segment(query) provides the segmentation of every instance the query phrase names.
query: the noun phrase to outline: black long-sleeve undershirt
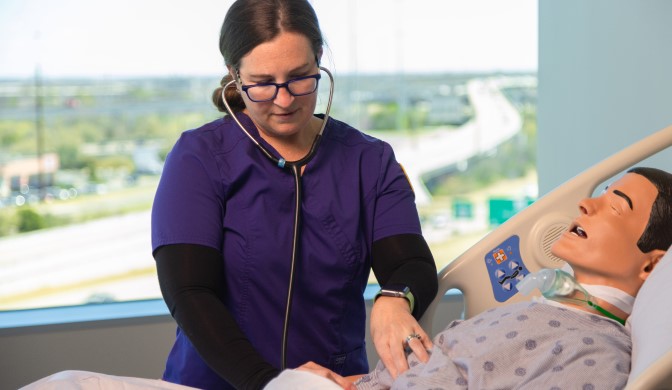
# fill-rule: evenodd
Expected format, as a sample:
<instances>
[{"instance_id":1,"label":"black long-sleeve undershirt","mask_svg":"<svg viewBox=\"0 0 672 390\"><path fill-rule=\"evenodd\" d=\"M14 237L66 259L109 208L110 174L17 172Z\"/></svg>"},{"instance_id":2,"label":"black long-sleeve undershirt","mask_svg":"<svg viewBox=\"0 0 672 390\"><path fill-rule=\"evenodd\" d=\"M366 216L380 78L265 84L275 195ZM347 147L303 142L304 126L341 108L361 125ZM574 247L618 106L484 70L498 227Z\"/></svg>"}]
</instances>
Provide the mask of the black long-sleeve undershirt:
<instances>
[{"instance_id":1,"label":"black long-sleeve undershirt","mask_svg":"<svg viewBox=\"0 0 672 390\"><path fill-rule=\"evenodd\" d=\"M438 290L437 268L431 252L423 236L415 234L402 234L381 239L373 243L372 252L372 268L378 281L381 286L398 283L409 287L415 300L413 315L416 319L420 318L434 298Z\"/></svg>"},{"instance_id":2,"label":"black long-sleeve undershirt","mask_svg":"<svg viewBox=\"0 0 672 390\"><path fill-rule=\"evenodd\" d=\"M237 389L260 389L281 372L263 358L250 343L223 302L224 286L222 255L216 250L206 246L190 244L177 244L159 247L154 254L162 294L171 314L209 367ZM414 233L388 237L374 242L372 249L372 263L375 274L381 284L392 283L401 283L410 287L416 302L413 314L417 319L422 315L434 297L438 288L436 268L432 255L423 237Z\"/></svg>"},{"instance_id":3,"label":"black long-sleeve undershirt","mask_svg":"<svg viewBox=\"0 0 672 390\"><path fill-rule=\"evenodd\" d=\"M223 303L224 285L222 257L218 251L210 247L190 244L180 244L160 247L154 254L162 294L172 316L209 367L237 389L260 389L281 371L263 359L240 329L230 312Z\"/></svg>"}]
</instances>

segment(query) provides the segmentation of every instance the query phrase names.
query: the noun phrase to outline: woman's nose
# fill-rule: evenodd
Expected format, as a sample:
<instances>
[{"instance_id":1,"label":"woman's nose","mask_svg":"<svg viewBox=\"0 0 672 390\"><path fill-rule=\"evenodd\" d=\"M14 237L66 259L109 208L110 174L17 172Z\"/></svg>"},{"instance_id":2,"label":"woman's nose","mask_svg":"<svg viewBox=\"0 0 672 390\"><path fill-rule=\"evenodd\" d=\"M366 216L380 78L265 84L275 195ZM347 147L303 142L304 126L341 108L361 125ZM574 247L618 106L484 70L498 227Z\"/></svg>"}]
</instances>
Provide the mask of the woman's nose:
<instances>
[{"instance_id":1,"label":"woman's nose","mask_svg":"<svg viewBox=\"0 0 672 390\"><path fill-rule=\"evenodd\" d=\"M295 97L289 92L289 90L286 85L278 89L277 94L274 100L274 103L279 106L285 107L289 105Z\"/></svg>"}]
</instances>

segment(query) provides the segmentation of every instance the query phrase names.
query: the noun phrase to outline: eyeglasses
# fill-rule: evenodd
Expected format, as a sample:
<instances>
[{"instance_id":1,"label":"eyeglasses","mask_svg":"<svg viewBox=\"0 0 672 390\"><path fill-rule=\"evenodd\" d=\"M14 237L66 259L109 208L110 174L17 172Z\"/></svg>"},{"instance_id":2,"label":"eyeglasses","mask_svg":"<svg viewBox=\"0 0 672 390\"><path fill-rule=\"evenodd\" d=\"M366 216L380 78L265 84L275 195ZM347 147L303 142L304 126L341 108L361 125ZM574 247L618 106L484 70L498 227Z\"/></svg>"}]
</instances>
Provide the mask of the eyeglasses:
<instances>
[{"instance_id":1,"label":"eyeglasses","mask_svg":"<svg viewBox=\"0 0 672 390\"><path fill-rule=\"evenodd\" d=\"M300 77L289 80L284 83L262 83L250 85L243 85L241 88L247 95L250 100L254 102L267 102L275 99L280 88L286 88L289 93L293 96L302 96L314 93L317 89L318 85L318 81L322 76L318 73L318 74Z\"/></svg>"}]
</instances>

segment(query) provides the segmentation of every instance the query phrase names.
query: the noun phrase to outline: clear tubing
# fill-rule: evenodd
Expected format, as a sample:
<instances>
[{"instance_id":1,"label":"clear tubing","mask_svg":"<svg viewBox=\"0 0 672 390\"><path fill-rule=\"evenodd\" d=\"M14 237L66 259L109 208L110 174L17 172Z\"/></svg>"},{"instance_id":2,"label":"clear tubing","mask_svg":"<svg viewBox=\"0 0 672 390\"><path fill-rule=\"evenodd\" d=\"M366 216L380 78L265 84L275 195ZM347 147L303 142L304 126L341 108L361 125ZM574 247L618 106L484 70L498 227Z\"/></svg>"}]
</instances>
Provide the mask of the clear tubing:
<instances>
[{"instance_id":1,"label":"clear tubing","mask_svg":"<svg viewBox=\"0 0 672 390\"><path fill-rule=\"evenodd\" d=\"M526 275L516 286L519 292L524 295L529 295L536 287L545 298L558 301L563 301L589 307L612 319L624 324L624 320L616 316L600 306L596 303L591 295L576 281L572 275L560 269L541 269L540 271Z\"/></svg>"}]
</instances>

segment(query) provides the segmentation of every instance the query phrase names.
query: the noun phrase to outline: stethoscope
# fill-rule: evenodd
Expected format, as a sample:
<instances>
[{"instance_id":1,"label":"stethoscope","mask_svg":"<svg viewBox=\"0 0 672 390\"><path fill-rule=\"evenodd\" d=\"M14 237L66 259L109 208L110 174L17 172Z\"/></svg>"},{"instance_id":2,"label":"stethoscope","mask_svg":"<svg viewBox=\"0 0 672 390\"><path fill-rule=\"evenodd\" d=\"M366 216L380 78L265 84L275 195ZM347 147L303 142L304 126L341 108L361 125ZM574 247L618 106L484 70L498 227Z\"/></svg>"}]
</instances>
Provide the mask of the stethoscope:
<instances>
[{"instance_id":1,"label":"stethoscope","mask_svg":"<svg viewBox=\"0 0 672 390\"><path fill-rule=\"evenodd\" d=\"M225 94L226 89L235 84L235 79L225 85L221 93L223 102L229 114L240 128L264 154L268 158L281 169L287 168L291 169L295 180L295 208L293 238L289 282L286 304L286 309L283 330L281 356L281 369L286 369L286 358L288 327L291 308L296 259L299 248L300 215L302 197L301 184L301 168L309 162L315 154L319 144L322 135L328 121L333 96L334 84L333 76L329 70L321 66L318 68L328 74L330 81L330 91L323 121L319 131L314 140L308 153L301 159L294 161L287 161L283 158L277 158L254 138L245 128L232 111L226 99Z\"/></svg>"}]
</instances>

